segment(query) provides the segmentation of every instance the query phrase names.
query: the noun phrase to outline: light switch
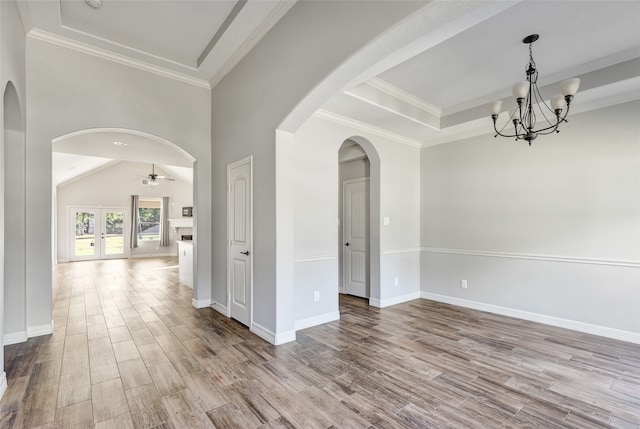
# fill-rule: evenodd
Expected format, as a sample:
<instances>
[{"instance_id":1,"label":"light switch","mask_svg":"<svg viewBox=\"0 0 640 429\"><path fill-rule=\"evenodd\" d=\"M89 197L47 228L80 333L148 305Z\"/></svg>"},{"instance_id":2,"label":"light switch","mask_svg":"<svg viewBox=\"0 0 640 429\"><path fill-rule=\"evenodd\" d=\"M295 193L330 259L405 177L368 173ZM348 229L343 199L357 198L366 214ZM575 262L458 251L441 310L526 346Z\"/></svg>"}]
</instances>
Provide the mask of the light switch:
<instances>
[{"instance_id":1,"label":"light switch","mask_svg":"<svg viewBox=\"0 0 640 429\"><path fill-rule=\"evenodd\" d=\"M390 224L390 218L388 217L383 217L383 225L385 226L389 226Z\"/></svg>"}]
</instances>

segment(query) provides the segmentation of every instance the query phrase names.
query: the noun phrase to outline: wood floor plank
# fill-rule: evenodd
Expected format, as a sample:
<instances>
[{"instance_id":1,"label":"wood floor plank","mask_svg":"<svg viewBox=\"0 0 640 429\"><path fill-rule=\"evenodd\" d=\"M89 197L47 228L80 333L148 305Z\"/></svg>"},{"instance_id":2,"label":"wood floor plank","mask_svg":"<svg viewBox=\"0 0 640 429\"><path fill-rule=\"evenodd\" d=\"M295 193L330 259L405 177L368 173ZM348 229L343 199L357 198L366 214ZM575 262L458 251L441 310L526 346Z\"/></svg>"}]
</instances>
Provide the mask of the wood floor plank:
<instances>
[{"instance_id":1,"label":"wood floor plank","mask_svg":"<svg viewBox=\"0 0 640 429\"><path fill-rule=\"evenodd\" d=\"M57 408L63 408L78 403L90 400L91 398L91 389L90 374L88 370L61 375L58 393Z\"/></svg>"},{"instance_id":2,"label":"wood floor plank","mask_svg":"<svg viewBox=\"0 0 640 429\"><path fill-rule=\"evenodd\" d=\"M152 428L169 421L169 417L161 398L157 390L153 384L147 384L125 391L131 413L131 417L136 428Z\"/></svg>"},{"instance_id":3,"label":"wood floor plank","mask_svg":"<svg viewBox=\"0 0 640 429\"><path fill-rule=\"evenodd\" d=\"M183 390L187 388L180 376L174 368L171 363L165 363L163 364L155 365L148 368L151 377L161 396L165 396L174 392Z\"/></svg>"},{"instance_id":4,"label":"wood floor plank","mask_svg":"<svg viewBox=\"0 0 640 429\"><path fill-rule=\"evenodd\" d=\"M125 390L131 389L143 385L152 383L152 380L142 359L133 359L117 363L123 386Z\"/></svg>"},{"instance_id":5,"label":"wood floor plank","mask_svg":"<svg viewBox=\"0 0 640 429\"><path fill-rule=\"evenodd\" d=\"M92 385L92 402L94 419L94 423L98 423L129 412L128 405L121 381L119 378Z\"/></svg>"},{"instance_id":6,"label":"wood floor plank","mask_svg":"<svg viewBox=\"0 0 640 429\"><path fill-rule=\"evenodd\" d=\"M270 345L236 321L208 308L196 309L191 305L192 290L179 283L175 257L152 258L59 264L54 271L53 306L54 334L4 347L8 388L0 402L0 425L3 429L68 427L125 428L241 427L246 428L365 428L369 429L446 428L640 428L640 345L421 299L380 309L369 306L367 300L340 295L340 320L296 332L296 341L278 346Z\"/></svg>"},{"instance_id":7,"label":"wood floor plank","mask_svg":"<svg viewBox=\"0 0 640 429\"><path fill-rule=\"evenodd\" d=\"M85 400L87 401L77 403L63 408L59 408L56 410L55 423L58 428L91 429L94 426L93 417L93 412L91 400Z\"/></svg>"}]
</instances>

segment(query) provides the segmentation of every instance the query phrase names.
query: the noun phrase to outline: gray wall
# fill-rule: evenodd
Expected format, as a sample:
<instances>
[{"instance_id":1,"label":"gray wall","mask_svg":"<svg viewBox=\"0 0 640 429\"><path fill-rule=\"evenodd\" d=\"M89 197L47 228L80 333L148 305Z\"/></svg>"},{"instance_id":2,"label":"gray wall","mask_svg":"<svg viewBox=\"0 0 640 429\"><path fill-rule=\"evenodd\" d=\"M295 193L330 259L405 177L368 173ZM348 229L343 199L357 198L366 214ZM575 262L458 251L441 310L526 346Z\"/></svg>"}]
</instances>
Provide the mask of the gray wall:
<instances>
[{"instance_id":1,"label":"gray wall","mask_svg":"<svg viewBox=\"0 0 640 429\"><path fill-rule=\"evenodd\" d=\"M226 305L227 300L226 279L226 222L219 220L226 219L226 165L249 155L254 156L253 295L253 317L256 324L273 333L292 332L294 328L293 305L293 283L277 280L276 248L277 240L276 215L276 168L281 169L276 156L275 130L284 119L304 98L315 87L356 51L383 31L424 4L417 2L298 2L235 68L213 89L212 98L213 213L215 220L213 235L213 300ZM292 266L292 258L287 263Z\"/></svg>"},{"instance_id":2,"label":"gray wall","mask_svg":"<svg viewBox=\"0 0 640 429\"><path fill-rule=\"evenodd\" d=\"M51 212L51 159L52 139L77 131L95 128L119 128L144 132L167 140L178 146L197 160L194 179L197 205L195 219L196 239L194 248L197 270L194 274L194 299L210 301L211 257L211 209L210 93L208 89L197 87L120 64L30 38L27 42L27 83L29 87L27 109L28 122L27 127L27 223L30 227L27 236L27 260L32 268L27 270L27 283L39 299L32 305L39 310L37 324L44 324L46 318L51 322L51 270L52 248L42 244L44 237L52 237L52 223L42 221L43 214Z\"/></svg>"},{"instance_id":3,"label":"gray wall","mask_svg":"<svg viewBox=\"0 0 640 429\"><path fill-rule=\"evenodd\" d=\"M422 292L459 304L480 303L584 324L640 333L640 123L640 101L573 115L558 135L540 136L531 146L508 139L496 139L489 135L423 149L421 159L421 239L423 247L421 269ZM468 279L468 290L460 287L460 279Z\"/></svg>"},{"instance_id":4,"label":"gray wall","mask_svg":"<svg viewBox=\"0 0 640 429\"><path fill-rule=\"evenodd\" d=\"M25 59L25 34L15 1L1 1L0 6L0 91L4 99L0 104L0 166L2 170L0 180L0 396L6 388L6 376L4 370L4 350L5 332L26 334L26 310L25 261L24 248L17 248L17 259L5 259L5 242L10 246L17 240L25 241L23 228L21 238L5 229L5 216L8 212L5 203L5 192L6 185L4 179L5 167L11 164L24 167L24 126L26 94ZM24 274L17 278L13 277L10 284L5 284L5 267L9 261L18 265L12 266L8 274ZM8 81L16 88L15 97L10 101L5 97ZM24 195L22 199L14 193L12 198L17 198L16 203L22 211L25 206ZM5 153L7 145L11 145L9 153ZM24 178L20 182L24 187ZM5 295L9 298L5 302Z\"/></svg>"}]
</instances>

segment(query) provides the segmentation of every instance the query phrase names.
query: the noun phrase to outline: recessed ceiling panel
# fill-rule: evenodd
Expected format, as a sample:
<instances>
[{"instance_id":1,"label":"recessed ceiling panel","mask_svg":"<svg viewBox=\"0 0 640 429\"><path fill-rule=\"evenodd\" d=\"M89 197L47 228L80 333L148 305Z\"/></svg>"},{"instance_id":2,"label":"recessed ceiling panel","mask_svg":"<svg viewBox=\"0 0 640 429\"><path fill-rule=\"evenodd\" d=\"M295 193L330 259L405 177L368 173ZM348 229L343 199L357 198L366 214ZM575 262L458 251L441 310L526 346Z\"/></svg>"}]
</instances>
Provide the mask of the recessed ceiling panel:
<instances>
[{"instance_id":1,"label":"recessed ceiling panel","mask_svg":"<svg viewBox=\"0 0 640 429\"><path fill-rule=\"evenodd\" d=\"M105 0L99 9L94 9L83 1L71 0L62 0L60 4L61 24L70 29L129 48L191 67L196 67L198 58L235 6L236 1L194 1L190 0L174 1L127 1Z\"/></svg>"},{"instance_id":2,"label":"recessed ceiling panel","mask_svg":"<svg viewBox=\"0 0 640 429\"><path fill-rule=\"evenodd\" d=\"M502 13L472 28L381 74L380 78L442 109L451 109L470 101L503 91L507 96L513 83L524 80L524 71L528 58L528 47L521 41L526 35L537 33L541 38L533 44L533 53L542 81L551 75L566 72L602 58L637 48L640 37L640 1L523 1Z\"/></svg>"}]
</instances>

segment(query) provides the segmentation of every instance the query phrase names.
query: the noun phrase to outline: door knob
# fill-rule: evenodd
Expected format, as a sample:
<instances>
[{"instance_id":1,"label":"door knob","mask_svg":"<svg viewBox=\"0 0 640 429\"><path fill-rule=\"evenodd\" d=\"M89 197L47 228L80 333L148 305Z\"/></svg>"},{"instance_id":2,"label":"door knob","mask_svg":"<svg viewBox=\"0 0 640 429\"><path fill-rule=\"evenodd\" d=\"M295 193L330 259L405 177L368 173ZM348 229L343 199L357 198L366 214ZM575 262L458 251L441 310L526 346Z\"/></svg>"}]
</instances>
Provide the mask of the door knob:
<instances>
[{"instance_id":1,"label":"door knob","mask_svg":"<svg viewBox=\"0 0 640 429\"><path fill-rule=\"evenodd\" d=\"M344 244L346 245L344 246L350 246L350 243L348 242Z\"/></svg>"},{"instance_id":2,"label":"door knob","mask_svg":"<svg viewBox=\"0 0 640 429\"><path fill-rule=\"evenodd\" d=\"M243 252L239 252L242 254L248 256L249 255L249 251L245 251Z\"/></svg>"}]
</instances>

